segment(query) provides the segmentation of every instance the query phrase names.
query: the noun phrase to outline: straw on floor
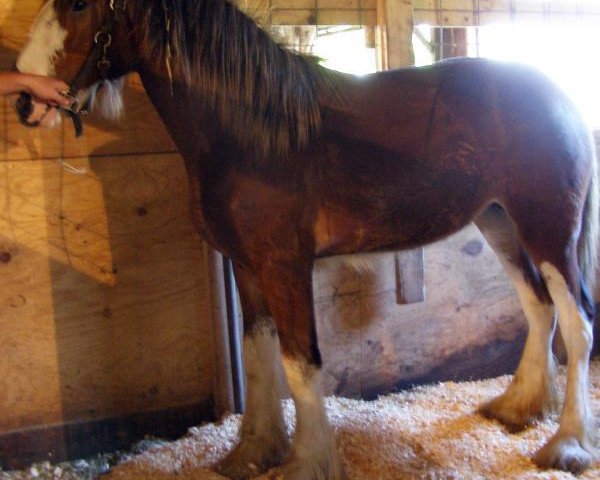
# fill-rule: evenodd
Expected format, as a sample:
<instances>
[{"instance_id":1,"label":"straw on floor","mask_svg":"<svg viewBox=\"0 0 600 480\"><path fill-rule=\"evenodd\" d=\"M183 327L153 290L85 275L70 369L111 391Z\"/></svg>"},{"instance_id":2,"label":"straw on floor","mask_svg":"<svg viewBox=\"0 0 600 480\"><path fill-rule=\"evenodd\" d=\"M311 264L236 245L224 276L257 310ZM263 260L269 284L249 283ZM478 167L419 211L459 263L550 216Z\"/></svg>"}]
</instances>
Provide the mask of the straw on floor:
<instances>
[{"instance_id":1,"label":"straw on floor","mask_svg":"<svg viewBox=\"0 0 600 480\"><path fill-rule=\"evenodd\" d=\"M451 382L416 388L410 391L386 396L372 402L333 398L327 398L328 416L335 431L338 448L349 478L359 480L440 479L543 479L547 480L586 479L600 479L600 462L596 461L591 469L578 476L554 470L541 471L531 462L530 457L556 429L556 419L549 419L517 434L509 433L500 423L483 418L474 412L478 404L501 393L509 382L510 377L505 376L494 379L472 382L455 383ZM115 468L109 476L110 480L166 479L220 480L224 478L210 469L236 442L240 416L231 415L219 423L192 428L186 437L162 447L150 450ZM591 367L592 404L596 418L600 417L600 361L596 360ZM284 401L288 425L293 426L293 407L289 401ZM277 478L276 468L259 479ZM560 373L559 382L564 385L564 373Z\"/></svg>"}]
</instances>

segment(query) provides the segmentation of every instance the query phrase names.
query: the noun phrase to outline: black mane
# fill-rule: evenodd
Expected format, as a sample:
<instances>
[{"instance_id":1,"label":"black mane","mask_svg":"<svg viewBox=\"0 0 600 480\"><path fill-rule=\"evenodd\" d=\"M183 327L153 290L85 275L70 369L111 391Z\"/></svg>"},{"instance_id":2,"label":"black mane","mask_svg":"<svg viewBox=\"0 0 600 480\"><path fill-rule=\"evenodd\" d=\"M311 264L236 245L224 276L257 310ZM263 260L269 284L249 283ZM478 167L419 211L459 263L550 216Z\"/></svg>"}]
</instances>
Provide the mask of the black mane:
<instances>
[{"instance_id":1,"label":"black mane","mask_svg":"<svg viewBox=\"0 0 600 480\"><path fill-rule=\"evenodd\" d=\"M248 16L227 0L145 0L138 3L136 23L141 29L144 54L147 59L155 59L165 65L169 49L174 81L183 82L203 96L217 112L224 127L230 129L239 140L256 148L264 155L283 154L290 150L304 147L320 128L321 118L319 103L319 92L326 77L314 58L294 53L284 48L276 42ZM171 24L167 33L167 17Z\"/></svg>"}]
</instances>

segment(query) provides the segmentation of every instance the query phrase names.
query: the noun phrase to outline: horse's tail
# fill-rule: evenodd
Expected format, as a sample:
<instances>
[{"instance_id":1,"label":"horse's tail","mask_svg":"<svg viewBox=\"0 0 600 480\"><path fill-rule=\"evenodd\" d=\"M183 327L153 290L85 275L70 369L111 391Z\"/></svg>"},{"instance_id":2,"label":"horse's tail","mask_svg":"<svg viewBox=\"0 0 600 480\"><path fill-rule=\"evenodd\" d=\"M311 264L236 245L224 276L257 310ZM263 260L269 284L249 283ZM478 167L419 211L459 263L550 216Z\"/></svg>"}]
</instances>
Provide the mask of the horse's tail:
<instances>
[{"instance_id":1,"label":"horse's tail","mask_svg":"<svg viewBox=\"0 0 600 480\"><path fill-rule=\"evenodd\" d=\"M598 160L593 147L592 149L593 154L592 165L592 174L583 211L582 223L578 247L579 266L585 282L593 296L596 277L595 273L598 256L598 250L600 243L600 197L598 173Z\"/></svg>"}]
</instances>

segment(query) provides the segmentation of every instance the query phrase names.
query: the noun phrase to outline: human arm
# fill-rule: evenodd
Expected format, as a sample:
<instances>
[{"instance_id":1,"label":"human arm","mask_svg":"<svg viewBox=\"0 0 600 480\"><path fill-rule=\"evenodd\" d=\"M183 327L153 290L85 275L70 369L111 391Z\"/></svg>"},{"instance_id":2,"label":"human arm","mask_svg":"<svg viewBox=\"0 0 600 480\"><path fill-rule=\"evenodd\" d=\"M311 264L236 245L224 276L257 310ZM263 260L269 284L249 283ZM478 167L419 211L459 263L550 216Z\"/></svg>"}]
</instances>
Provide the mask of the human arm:
<instances>
[{"instance_id":1,"label":"human arm","mask_svg":"<svg viewBox=\"0 0 600 480\"><path fill-rule=\"evenodd\" d=\"M22 92L26 92L32 95L37 101L54 105L66 106L69 105L69 99L65 98L62 92L68 91L68 85L61 80L55 78L17 72L0 72L0 96L15 94Z\"/></svg>"}]
</instances>

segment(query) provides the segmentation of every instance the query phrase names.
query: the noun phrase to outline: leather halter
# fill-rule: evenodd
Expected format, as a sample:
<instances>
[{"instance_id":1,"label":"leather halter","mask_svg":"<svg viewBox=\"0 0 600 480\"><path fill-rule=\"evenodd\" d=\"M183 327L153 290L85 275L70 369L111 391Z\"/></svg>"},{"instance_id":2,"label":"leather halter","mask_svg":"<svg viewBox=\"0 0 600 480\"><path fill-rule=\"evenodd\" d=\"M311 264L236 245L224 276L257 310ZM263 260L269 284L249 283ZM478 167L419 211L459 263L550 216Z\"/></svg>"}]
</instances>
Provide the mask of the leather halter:
<instances>
[{"instance_id":1,"label":"leather halter","mask_svg":"<svg viewBox=\"0 0 600 480\"><path fill-rule=\"evenodd\" d=\"M99 31L94 35L94 47L79 71L69 86L69 90L64 93L65 97L69 98L71 102L69 106L64 107L60 107L65 113L71 117L74 125L76 138L83 134L83 124L81 118L81 114L87 114L85 103L82 105L77 97L78 92L82 89L94 69L98 70L102 83L108 79L108 74L112 64L108 58L108 50L112 42L112 35L113 29L116 23L124 20L126 10L127 0L109 0L109 14L105 22ZM17 105L25 105L31 101L31 96L27 93L23 92L17 101ZM28 122L24 118L21 122L28 126L38 126L40 122ZM46 110L49 111L51 107L49 105Z\"/></svg>"},{"instance_id":2,"label":"leather halter","mask_svg":"<svg viewBox=\"0 0 600 480\"><path fill-rule=\"evenodd\" d=\"M127 0L109 0L109 15L104 24L94 37L94 47L87 59L70 85L67 95L71 100L71 104L63 110L72 118L74 125L76 137L79 137L83 132L83 126L80 115L85 112L85 105L81 105L77 97L78 92L83 86L95 67L99 71L102 84L107 80L111 64L108 58L108 50L112 42L112 32L115 25L118 21L123 21L125 16Z\"/></svg>"}]
</instances>

